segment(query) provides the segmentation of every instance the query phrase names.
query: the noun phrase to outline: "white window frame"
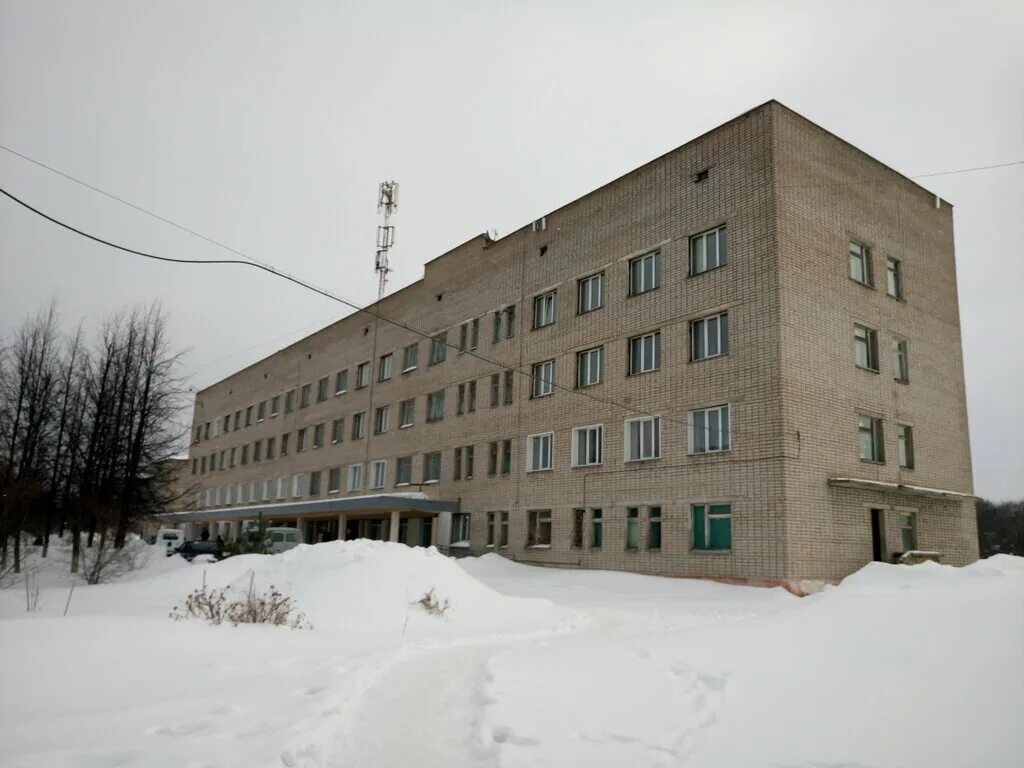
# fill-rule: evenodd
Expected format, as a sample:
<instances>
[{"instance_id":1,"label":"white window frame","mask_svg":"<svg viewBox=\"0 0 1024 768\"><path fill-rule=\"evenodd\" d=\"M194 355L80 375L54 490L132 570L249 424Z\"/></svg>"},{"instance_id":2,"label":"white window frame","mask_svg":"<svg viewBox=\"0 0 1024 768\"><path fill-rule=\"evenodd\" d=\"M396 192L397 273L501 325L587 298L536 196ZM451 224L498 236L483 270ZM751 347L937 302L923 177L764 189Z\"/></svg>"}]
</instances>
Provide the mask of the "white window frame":
<instances>
[{"instance_id":1,"label":"white window frame","mask_svg":"<svg viewBox=\"0 0 1024 768\"><path fill-rule=\"evenodd\" d=\"M894 380L900 383L909 383L909 359L908 344L906 339L898 338L892 339L892 353L893 375Z\"/></svg>"},{"instance_id":2,"label":"white window frame","mask_svg":"<svg viewBox=\"0 0 1024 768\"><path fill-rule=\"evenodd\" d=\"M387 459L379 459L371 462L371 476L369 488L375 490L385 488L387 481Z\"/></svg>"},{"instance_id":3,"label":"white window frame","mask_svg":"<svg viewBox=\"0 0 1024 768\"><path fill-rule=\"evenodd\" d=\"M390 405L384 405L375 408L375 415L374 434L385 434L389 431L390 411Z\"/></svg>"},{"instance_id":4,"label":"white window frame","mask_svg":"<svg viewBox=\"0 0 1024 768\"><path fill-rule=\"evenodd\" d=\"M553 515L551 509L536 509L527 511L528 524L527 548L546 549L551 548L553 539ZM545 522L548 530L547 541L539 541L537 534L538 531Z\"/></svg>"},{"instance_id":5,"label":"white window frame","mask_svg":"<svg viewBox=\"0 0 1024 768\"><path fill-rule=\"evenodd\" d=\"M872 463L885 463L884 426L881 418L865 414L858 414L857 418L858 440L858 454L861 461ZM871 444L871 456L863 456L861 437L866 434L870 436ZM862 423L865 420L869 422L869 427L865 428Z\"/></svg>"},{"instance_id":6,"label":"white window frame","mask_svg":"<svg viewBox=\"0 0 1024 768\"><path fill-rule=\"evenodd\" d=\"M898 299L902 299L903 295L903 285L902 264L901 260L891 257L886 257L886 291L888 296Z\"/></svg>"},{"instance_id":7,"label":"white window frame","mask_svg":"<svg viewBox=\"0 0 1024 768\"><path fill-rule=\"evenodd\" d=\"M405 486L412 484L412 456L401 456L396 459L396 487ZM407 479L402 479L401 474L401 469L403 462L407 462L408 471L408 475Z\"/></svg>"},{"instance_id":8,"label":"white window frame","mask_svg":"<svg viewBox=\"0 0 1024 768\"><path fill-rule=\"evenodd\" d=\"M344 369L335 373L335 396L338 396L347 393L348 389L348 369Z\"/></svg>"},{"instance_id":9,"label":"white window frame","mask_svg":"<svg viewBox=\"0 0 1024 768\"><path fill-rule=\"evenodd\" d=\"M443 461L441 457L441 452L437 451L424 453L423 466L423 484L435 484L440 482L442 469L442 465ZM432 477L427 478L427 470L430 465L429 457L436 456L437 460L436 475Z\"/></svg>"},{"instance_id":10,"label":"white window frame","mask_svg":"<svg viewBox=\"0 0 1024 768\"><path fill-rule=\"evenodd\" d=\"M293 498L301 498L304 494L305 473L296 473L292 475L291 494Z\"/></svg>"},{"instance_id":11,"label":"white window frame","mask_svg":"<svg viewBox=\"0 0 1024 768\"><path fill-rule=\"evenodd\" d=\"M391 379L392 375L392 371L393 353L387 353L379 357L378 372L378 381L383 382Z\"/></svg>"},{"instance_id":12,"label":"white window frame","mask_svg":"<svg viewBox=\"0 0 1024 768\"><path fill-rule=\"evenodd\" d=\"M335 467L328 470L328 475L327 490L328 494L335 494L340 493L341 489L342 478L341 467Z\"/></svg>"},{"instance_id":13,"label":"white window frame","mask_svg":"<svg viewBox=\"0 0 1024 768\"><path fill-rule=\"evenodd\" d=\"M527 436L526 444L527 458L527 472L539 472L550 471L554 469L554 431L538 433ZM534 461L535 457L533 448L535 443L541 446L540 451L539 460L542 466L536 466ZM547 465L543 466L544 450L543 446L546 441L547 447Z\"/></svg>"},{"instance_id":14,"label":"white window frame","mask_svg":"<svg viewBox=\"0 0 1024 768\"><path fill-rule=\"evenodd\" d=\"M859 368L874 372L879 372L878 335L876 330L862 324L854 323L854 332L855 365ZM863 349L865 359L863 365L860 358Z\"/></svg>"},{"instance_id":15,"label":"white window frame","mask_svg":"<svg viewBox=\"0 0 1024 768\"><path fill-rule=\"evenodd\" d=\"M715 314L691 321L691 361L696 362L727 355L729 351L728 326L728 311ZM717 351L712 354L708 351L711 347L713 341Z\"/></svg>"},{"instance_id":16,"label":"white window frame","mask_svg":"<svg viewBox=\"0 0 1024 768\"><path fill-rule=\"evenodd\" d=\"M661 284L661 250L655 250L629 260L628 265L628 296L636 296L660 288ZM648 281L648 271L645 266L649 261L652 265L650 281ZM639 265L638 279L634 280L635 265Z\"/></svg>"},{"instance_id":17,"label":"white window frame","mask_svg":"<svg viewBox=\"0 0 1024 768\"><path fill-rule=\"evenodd\" d=\"M573 467L597 466L603 464L603 424L593 424L572 429L571 460ZM582 435L585 442L584 456L580 457L580 439ZM591 460L592 454L596 443L596 460Z\"/></svg>"},{"instance_id":18,"label":"white window frame","mask_svg":"<svg viewBox=\"0 0 1024 768\"><path fill-rule=\"evenodd\" d=\"M688 413L687 425L688 441L688 453L693 454L722 453L732 450L731 430L733 423L730 403L724 404L693 410ZM718 428L719 446L715 448L710 447L711 437L712 415L714 413ZM698 451L697 438L697 414L703 414L703 448ZM726 429L722 430L723 414L726 425Z\"/></svg>"},{"instance_id":19,"label":"white window frame","mask_svg":"<svg viewBox=\"0 0 1024 768\"><path fill-rule=\"evenodd\" d=\"M453 513L452 518L451 540L452 542L451 546L468 546L470 541L471 526L469 513Z\"/></svg>"},{"instance_id":20,"label":"white window frame","mask_svg":"<svg viewBox=\"0 0 1024 768\"><path fill-rule=\"evenodd\" d=\"M370 360L357 365L356 370L356 381L355 385L356 389L366 388L370 382Z\"/></svg>"},{"instance_id":21,"label":"white window frame","mask_svg":"<svg viewBox=\"0 0 1024 768\"><path fill-rule=\"evenodd\" d=\"M701 274L726 265L728 261L727 234L727 225L722 225L689 237L689 272L691 276ZM713 264L708 257L710 242L714 242L715 257Z\"/></svg>"},{"instance_id":22,"label":"white window frame","mask_svg":"<svg viewBox=\"0 0 1024 768\"><path fill-rule=\"evenodd\" d=\"M533 329L539 329L554 324L557 318L557 289L535 296L533 300Z\"/></svg>"},{"instance_id":23,"label":"white window frame","mask_svg":"<svg viewBox=\"0 0 1024 768\"><path fill-rule=\"evenodd\" d=\"M897 423L898 460L900 468L907 469L913 469L915 465L913 429L912 425Z\"/></svg>"},{"instance_id":24,"label":"white window frame","mask_svg":"<svg viewBox=\"0 0 1024 768\"><path fill-rule=\"evenodd\" d=\"M419 343L417 342L403 347L403 368L402 373L407 373L415 370L418 366L418 355ZM410 362L410 357L412 358Z\"/></svg>"},{"instance_id":25,"label":"white window frame","mask_svg":"<svg viewBox=\"0 0 1024 768\"><path fill-rule=\"evenodd\" d=\"M628 340L627 351L627 366L628 375L635 376L660 370L661 364L661 329L633 337ZM634 344L639 344L640 353L639 358L640 367L636 370L633 369L633 354ZM646 342L648 338L652 340L650 353L648 353Z\"/></svg>"},{"instance_id":26,"label":"white window frame","mask_svg":"<svg viewBox=\"0 0 1024 768\"><path fill-rule=\"evenodd\" d=\"M577 287L577 315L583 315L603 307L603 290L604 272L600 272L579 279Z\"/></svg>"},{"instance_id":27,"label":"white window frame","mask_svg":"<svg viewBox=\"0 0 1024 768\"><path fill-rule=\"evenodd\" d=\"M433 423L439 422L444 419L445 399L445 390L441 389L427 394L427 423ZM439 402L439 415L435 418L433 414L435 410L433 406Z\"/></svg>"},{"instance_id":28,"label":"white window frame","mask_svg":"<svg viewBox=\"0 0 1024 768\"><path fill-rule=\"evenodd\" d=\"M647 461L660 459L662 454L661 447L661 414L638 417L624 420L624 450L623 454L625 463L640 461ZM644 448L645 426L650 424L651 440L651 453L645 453ZM637 446L639 452L635 456L632 450L633 446L632 435L633 425L637 425L638 433Z\"/></svg>"},{"instance_id":29,"label":"white window frame","mask_svg":"<svg viewBox=\"0 0 1024 768\"><path fill-rule=\"evenodd\" d=\"M604 346L599 346L579 351L576 356L576 387L581 388L600 384L603 380L604 358ZM596 356L596 365L593 363Z\"/></svg>"},{"instance_id":30,"label":"white window frame","mask_svg":"<svg viewBox=\"0 0 1024 768\"><path fill-rule=\"evenodd\" d=\"M361 491L363 487L363 464L353 464L348 466L348 479L347 486L348 492Z\"/></svg>"},{"instance_id":31,"label":"white window frame","mask_svg":"<svg viewBox=\"0 0 1024 768\"><path fill-rule=\"evenodd\" d=\"M281 476L278 480L277 494L276 498L279 500L283 500L287 498L289 483L289 476Z\"/></svg>"},{"instance_id":32,"label":"white window frame","mask_svg":"<svg viewBox=\"0 0 1024 768\"><path fill-rule=\"evenodd\" d=\"M874 284L871 255L871 248L865 244L860 242L851 240L849 244L849 258L848 273L851 280L865 286L873 288ZM854 273L854 264L859 263L863 279L856 277Z\"/></svg>"},{"instance_id":33,"label":"white window frame","mask_svg":"<svg viewBox=\"0 0 1024 768\"><path fill-rule=\"evenodd\" d=\"M353 426L352 439L364 439L366 436L367 411L362 411L357 413L353 414L352 419Z\"/></svg>"},{"instance_id":34,"label":"white window frame","mask_svg":"<svg viewBox=\"0 0 1024 768\"><path fill-rule=\"evenodd\" d=\"M415 422L415 410L416 398L409 398L400 402L399 406L400 412L400 420L399 429L404 429L413 426Z\"/></svg>"},{"instance_id":35,"label":"white window frame","mask_svg":"<svg viewBox=\"0 0 1024 768\"><path fill-rule=\"evenodd\" d=\"M554 394L555 376L555 360L552 359L533 364L531 372L531 398L538 398L548 396ZM545 375L545 370L549 371L549 375Z\"/></svg>"}]
</instances>

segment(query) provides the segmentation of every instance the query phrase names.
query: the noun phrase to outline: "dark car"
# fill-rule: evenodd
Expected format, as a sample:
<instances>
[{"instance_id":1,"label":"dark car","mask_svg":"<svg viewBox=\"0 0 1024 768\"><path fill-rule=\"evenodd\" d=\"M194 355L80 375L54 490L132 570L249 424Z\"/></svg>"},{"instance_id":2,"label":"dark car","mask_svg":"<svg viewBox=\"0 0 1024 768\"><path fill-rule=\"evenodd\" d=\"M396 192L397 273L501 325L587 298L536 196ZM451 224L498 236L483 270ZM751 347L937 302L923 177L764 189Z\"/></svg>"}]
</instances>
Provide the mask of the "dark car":
<instances>
[{"instance_id":1,"label":"dark car","mask_svg":"<svg viewBox=\"0 0 1024 768\"><path fill-rule=\"evenodd\" d=\"M217 560L221 559L221 549L215 541L187 541L174 551L190 562L197 556L202 555L211 555Z\"/></svg>"}]
</instances>

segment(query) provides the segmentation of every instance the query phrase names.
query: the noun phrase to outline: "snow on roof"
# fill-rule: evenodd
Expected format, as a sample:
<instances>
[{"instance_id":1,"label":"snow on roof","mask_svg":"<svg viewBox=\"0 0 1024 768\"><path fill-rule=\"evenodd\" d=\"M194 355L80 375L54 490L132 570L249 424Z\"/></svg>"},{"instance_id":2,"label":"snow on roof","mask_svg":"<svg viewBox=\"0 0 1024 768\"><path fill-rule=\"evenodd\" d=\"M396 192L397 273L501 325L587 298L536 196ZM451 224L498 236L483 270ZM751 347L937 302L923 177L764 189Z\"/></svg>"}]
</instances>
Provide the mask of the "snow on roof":
<instances>
[{"instance_id":1,"label":"snow on roof","mask_svg":"<svg viewBox=\"0 0 1024 768\"><path fill-rule=\"evenodd\" d=\"M958 497L971 499L976 498L975 495L946 489L941 489L897 483L858 478L838 477L827 480L832 485L851 485L922 494Z\"/></svg>"}]
</instances>

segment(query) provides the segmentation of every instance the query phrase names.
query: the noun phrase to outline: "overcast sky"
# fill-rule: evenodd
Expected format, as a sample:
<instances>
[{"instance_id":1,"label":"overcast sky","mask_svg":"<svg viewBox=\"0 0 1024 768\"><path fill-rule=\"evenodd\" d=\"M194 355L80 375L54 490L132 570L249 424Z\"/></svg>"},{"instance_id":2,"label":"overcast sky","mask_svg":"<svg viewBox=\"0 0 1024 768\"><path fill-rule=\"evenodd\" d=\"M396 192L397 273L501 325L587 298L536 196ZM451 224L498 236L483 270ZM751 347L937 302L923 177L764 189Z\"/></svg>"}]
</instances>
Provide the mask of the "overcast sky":
<instances>
[{"instance_id":1,"label":"overcast sky","mask_svg":"<svg viewBox=\"0 0 1024 768\"><path fill-rule=\"evenodd\" d=\"M1019 2L836 3L620 2L256 2L61 2L0 0L0 143L362 304L375 299L373 260L377 181L394 176L402 184L391 290L420 279L424 262L488 228L507 232L773 97L907 175L1024 160L1024 4ZM197 387L204 386L345 314L338 306L260 273L232 267L176 267L136 259L87 242L0 199L0 337L54 296L68 325L134 302L163 301ZM992 498L1024 498L1024 342L1021 331L1024 271L1024 165L923 180L924 186L953 202L976 491ZM166 255L214 259L225 252L0 150L1 185L56 216L120 243Z\"/></svg>"}]
</instances>

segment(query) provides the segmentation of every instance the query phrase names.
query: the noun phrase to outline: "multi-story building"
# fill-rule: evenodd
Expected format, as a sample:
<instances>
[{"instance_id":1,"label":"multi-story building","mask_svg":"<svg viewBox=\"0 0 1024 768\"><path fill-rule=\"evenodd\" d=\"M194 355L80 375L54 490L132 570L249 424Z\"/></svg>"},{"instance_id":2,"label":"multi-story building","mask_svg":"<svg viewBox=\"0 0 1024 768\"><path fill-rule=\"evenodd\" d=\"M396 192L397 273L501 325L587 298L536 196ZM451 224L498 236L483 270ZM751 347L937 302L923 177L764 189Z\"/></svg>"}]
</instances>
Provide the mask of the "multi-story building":
<instances>
[{"instance_id":1,"label":"multi-story building","mask_svg":"<svg viewBox=\"0 0 1024 768\"><path fill-rule=\"evenodd\" d=\"M977 558L977 547L950 204L773 100L500 239L478 236L426 264L423 279L196 394L190 467L200 488L194 520L296 520L307 538L371 536L477 554L492 551L531 563L676 575L766 579L839 578L872 560L925 549L956 565Z\"/></svg>"}]
</instances>

